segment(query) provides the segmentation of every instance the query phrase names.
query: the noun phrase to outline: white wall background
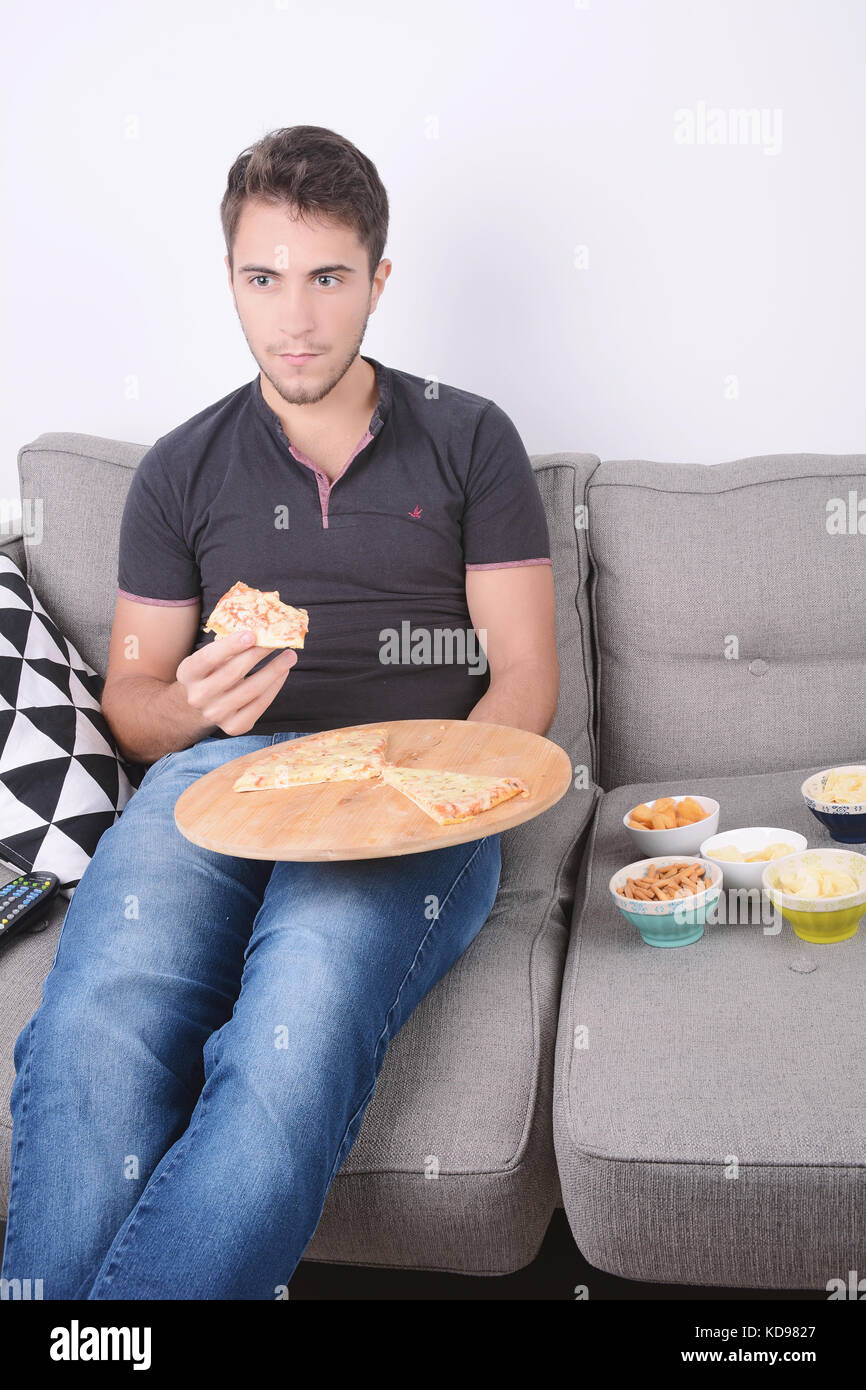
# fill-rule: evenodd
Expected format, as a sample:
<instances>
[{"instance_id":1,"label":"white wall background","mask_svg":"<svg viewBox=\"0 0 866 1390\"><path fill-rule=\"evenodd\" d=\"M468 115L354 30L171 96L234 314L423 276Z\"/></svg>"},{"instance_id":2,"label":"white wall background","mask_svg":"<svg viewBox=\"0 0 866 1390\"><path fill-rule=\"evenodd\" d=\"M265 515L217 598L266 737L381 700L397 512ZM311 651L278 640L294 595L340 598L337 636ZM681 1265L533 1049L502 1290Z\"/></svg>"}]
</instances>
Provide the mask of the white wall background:
<instances>
[{"instance_id":1,"label":"white wall background","mask_svg":"<svg viewBox=\"0 0 866 1390\"><path fill-rule=\"evenodd\" d=\"M863 365L866 316L866 84L866 0L439 0L433 5L396 0L258 0L151 0L144 6L101 0L45 0L6 11L2 149L3 395L0 495L7 507L18 495L16 451L42 431L78 431L146 444L256 374L226 286L218 208L229 166L240 151L270 128L298 123L327 125L347 135L374 160L389 194L393 218L385 253L395 264L361 349L391 364L493 397L513 417L530 452L591 451L603 457L707 462L781 451L862 452L866 447ZM756 112L755 126L737 127L737 111Z\"/></svg>"}]
</instances>

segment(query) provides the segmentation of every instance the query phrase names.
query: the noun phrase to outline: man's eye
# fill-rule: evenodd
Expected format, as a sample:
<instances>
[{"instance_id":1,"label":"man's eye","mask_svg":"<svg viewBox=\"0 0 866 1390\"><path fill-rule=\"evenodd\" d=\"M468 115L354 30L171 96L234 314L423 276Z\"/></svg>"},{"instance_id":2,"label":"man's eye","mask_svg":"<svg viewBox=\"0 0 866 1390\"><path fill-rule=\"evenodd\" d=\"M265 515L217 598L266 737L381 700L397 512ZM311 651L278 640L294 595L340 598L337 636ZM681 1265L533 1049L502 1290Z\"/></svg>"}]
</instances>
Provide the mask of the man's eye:
<instances>
[{"instance_id":1,"label":"man's eye","mask_svg":"<svg viewBox=\"0 0 866 1390\"><path fill-rule=\"evenodd\" d=\"M258 284L262 281L270 281L274 278L265 274L261 274L253 277L249 280L249 284ZM317 282L328 281L335 283L339 283L338 278L332 275L321 275L317 277Z\"/></svg>"}]
</instances>

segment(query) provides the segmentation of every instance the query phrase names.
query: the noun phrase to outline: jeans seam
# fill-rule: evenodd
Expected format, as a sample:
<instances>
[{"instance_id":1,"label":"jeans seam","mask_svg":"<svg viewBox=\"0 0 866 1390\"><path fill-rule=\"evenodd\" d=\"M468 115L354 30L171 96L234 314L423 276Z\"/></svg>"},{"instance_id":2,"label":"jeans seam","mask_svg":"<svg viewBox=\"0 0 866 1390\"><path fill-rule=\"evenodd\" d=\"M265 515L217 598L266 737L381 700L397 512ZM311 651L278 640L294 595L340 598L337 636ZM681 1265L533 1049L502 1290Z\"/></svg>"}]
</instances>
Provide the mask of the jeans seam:
<instances>
[{"instance_id":1,"label":"jeans seam","mask_svg":"<svg viewBox=\"0 0 866 1390\"><path fill-rule=\"evenodd\" d=\"M384 1027L377 1043L377 1047L388 1026L390 1020L410 979L415 971L421 956L431 936L433 929L439 922L445 907L463 877L471 868L486 843L488 837L484 837L477 845L473 853L463 866L448 891L443 901L437 908L436 914L431 921L431 925L419 944L412 962L399 988L386 1018Z\"/></svg>"},{"instance_id":2,"label":"jeans seam","mask_svg":"<svg viewBox=\"0 0 866 1390\"><path fill-rule=\"evenodd\" d=\"M30 1028L27 1056L25 1060L21 1081L21 1107L19 1123L16 1127L14 1146L10 1168L10 1196L7 1211L7 1224L3 1263L5 1263L8 1250L10 1229L14 1232L11 1219L15 1205L17 1175L20 1163L20 1158L23 1141L22 1134L29 1107L30 1093L30 1075L34 1044L34 1036L33 1018L24 1026Z\"/></svg>"}]
</instances>

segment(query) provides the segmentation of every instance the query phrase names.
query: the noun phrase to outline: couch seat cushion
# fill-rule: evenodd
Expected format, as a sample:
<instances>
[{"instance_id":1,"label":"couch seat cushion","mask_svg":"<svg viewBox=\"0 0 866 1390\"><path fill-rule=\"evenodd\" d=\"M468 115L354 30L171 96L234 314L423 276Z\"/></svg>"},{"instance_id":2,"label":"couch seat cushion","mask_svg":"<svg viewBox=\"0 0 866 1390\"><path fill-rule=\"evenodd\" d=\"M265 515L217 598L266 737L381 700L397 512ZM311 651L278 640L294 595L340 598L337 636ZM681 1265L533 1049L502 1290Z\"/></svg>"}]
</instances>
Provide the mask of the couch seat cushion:
<instances>
[{"instance_id":1,"label":"couch seat cushion","mask_svg":"<svg viewBox=\"0 0 866 1390\"><path fill-rule=\"evenodd\" d=\"M661 950L647 945L610 900L608 882L614 871L639 858L621 820L633 805L664 794L699 793L720 801L719 831L752 825L776 826L804 833L811 847L836 845L801 800L800 783L820 764L796 771L623 786L602 796L591 832L590 855L566 963L555 1075L554 1136L564 1204L577 1244L592 1265L625 1278L658 1282L761 1288L825 1288L828 1280L863 1266L866 1232L866 1037L862 1021L866 991L866 921L847 942L814 946L798 939L789 923L718 922L693 945Z\"/></svg>"}]
</instances>

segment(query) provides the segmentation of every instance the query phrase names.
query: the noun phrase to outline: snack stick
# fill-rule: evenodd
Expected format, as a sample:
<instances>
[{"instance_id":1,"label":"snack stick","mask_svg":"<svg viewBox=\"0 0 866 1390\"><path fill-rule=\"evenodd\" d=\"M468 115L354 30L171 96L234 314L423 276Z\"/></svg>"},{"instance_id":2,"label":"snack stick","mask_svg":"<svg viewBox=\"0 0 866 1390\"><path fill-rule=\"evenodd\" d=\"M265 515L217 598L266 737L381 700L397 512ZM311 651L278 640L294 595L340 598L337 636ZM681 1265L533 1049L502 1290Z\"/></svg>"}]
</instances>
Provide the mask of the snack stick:
<instances>
[{"instance_id":1,"label":"snack stick","mask_svg":"<svg viewBox=\"0 0 866 1390\"><path fill-rule=\"evenodd\" d=\"M707 868L700 863L690 863L679 861L663 866L657 865L654 860L648 867L646 874L640 879L629 878L625 886L616 890L620 895L644 901L663 901L696 895L710 886L710 879L707 875Z\"/></svg>"}]
</instances>

